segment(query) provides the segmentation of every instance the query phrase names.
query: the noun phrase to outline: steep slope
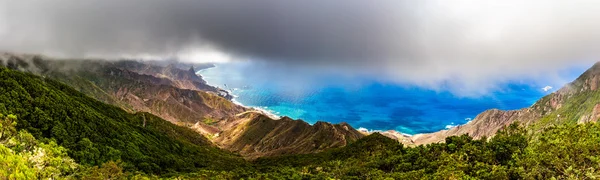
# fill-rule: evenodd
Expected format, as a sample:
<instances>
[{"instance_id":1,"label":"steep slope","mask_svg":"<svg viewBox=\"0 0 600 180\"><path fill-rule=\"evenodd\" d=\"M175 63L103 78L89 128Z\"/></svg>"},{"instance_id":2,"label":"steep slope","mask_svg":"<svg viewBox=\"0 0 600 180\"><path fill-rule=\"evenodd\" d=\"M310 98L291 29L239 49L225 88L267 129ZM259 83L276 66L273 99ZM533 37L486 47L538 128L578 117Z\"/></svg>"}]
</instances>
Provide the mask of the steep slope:
<instances>
[{"instance_id":1,"label":"steep slope","mask_svg":"<svg viewBox=\"0 0 600 180\"><path fill-rule=\"evenodd\" d=\"M213 140L226 149L232 150L238 152L247 158L251 159L264 156L271 156L287 154L302 154L322 151L326 149L344 146L364 136L349 125L345 123L339 124L332 124L324 122L318 122L311 126L307 123L301 120L293 120L287 117L284 117L278 120L273 120L265 115L253 112L250 112L238 115L232 122L220 122L221 126L229 126Z\"/></svg>"},{"instance_id":2,"label":"steep slope","mask_svg":"<svg viewBox=\"0 0 600 180\"><path fill-rule=\"evenodd\" d=\"M54 78L88 95L104 102L118 106L131 112L149 112L175 124L191 128L209 138L223 148L237 152L249 158L287 154L318 152L328 148L343 146L363 136L347 124L339 125L333 125L325 123L318 123L313 126L299 120L293 121L288 118L277 120L271 119L263 115L259 116L235 116L251 109L237 105L226 99L228 94L219 89L207 85L200 77L195 75L193 68L182 70L172 65L164 67L151 65L133 61L118 61L112 62L93 60L50 60L37 56L4 54L4 64L12 68ZM253 140L245 139L249 137Z\"/></svg>"},{"instance_id":3,"label":"steep slope","mask_svg":"<svg viewBox=\"0 0 600 180\"><path fill-rule=\"evenodd\" d=\"M237 105L228 100L210 92L178 88L172 85L168 79L145 75L138 74L130 71L108 65L97 71L80 71L76 73L79 77L86 79L118 100L130 105L136 111L143 111L152 113L174 123L189 124L194 124L198 122L202 122L208 119L223 119L245 111L247 109ZM68 82L69 76L65 77L55 76Z\"/></svg>"},{"instance_id":4,"label":"steep slope","mask_svg":"<svg viewBox=\"0 0 600 180\"><path fill-rule=\"evenodd\" d=\"M443 141L446 137L458 135L467 134L477 139L485 136L490 137L494 135L499 129L512 123L517 122L527 126L531 126L531 131L535 132L547 127L566 123L570 124L588 122L596 122L600 116L600 77L600 62L594 65L574 81L566 85L557 91L542 98L530 107L518 110L505 111L494 109L483 112L470 122L464 125L459 126L433 133L423 134L418 134L410 138L413 142L408 144L425 144Z\"/></svg>"},{"instance_id":5,"label":"steep slope","mask_svg":"<svg viewBox=\"0 0 600 180\"><path fill-rule=\"evenodd\" d=\"M200 168L226 170L231 169L235 166L244 166L245 162L240 157L218 149L208 140L190 129L174 125L162 119L147 113L139 113L131 114L115 106L104 104L54 80L12 70L0 66L0 114L15 114L18 118L18 128L26 130L42 141L46 139L55 139L58 144L69 149L68 154L81 164L97 165L110 160L122 160L126 169L160 174L175 171L194 171Z\"/></svg>"},{"instance_id":6,"label":"steep slope","mask_svg":"<svg viewBox=\"0 0 600 180\"><path fill-rule=\"evenodd\" d=\"M38 56L8 55L6 62L9 67L57 79L71 86L80 91L106 103L112 104L133 112L148 112L177 124L190 126L208 120L218 120L233 116L246 110L246 108L237 105L226 99L219 96L219 89L206 85L204 81L193 73L171 67L163 67L148 65L132 61L115 62L86 60L47 60ZM156 76L134 72L128 69L130 67L137 71L154 72ZM186 82L198 85L188 88L178 88ZM209 90L198 90L202 88Z\"/></svg>"}]
</instances>

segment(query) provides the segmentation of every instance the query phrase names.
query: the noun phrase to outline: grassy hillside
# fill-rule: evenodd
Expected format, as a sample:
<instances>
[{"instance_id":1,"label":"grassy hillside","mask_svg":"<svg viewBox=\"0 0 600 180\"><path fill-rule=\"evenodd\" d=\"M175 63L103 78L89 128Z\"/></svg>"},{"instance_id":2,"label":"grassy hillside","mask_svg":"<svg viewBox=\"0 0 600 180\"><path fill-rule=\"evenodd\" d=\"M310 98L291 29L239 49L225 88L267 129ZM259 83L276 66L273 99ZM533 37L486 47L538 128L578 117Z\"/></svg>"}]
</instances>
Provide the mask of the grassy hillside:
<instances>
[{"instance_id":1,"label":"grassy hillside","mask_svg":"<svg viewBox=\"0 0 600 180\"><path fill-rule=\"evenodd\" d=\"M254 163L259 171L233 172L223 172L203 171L204 176L192 173L181 176L192 178L216 176L232 179L242 178L247 176L271 179L326 179L330 178L339 179L553 179L595 179L600 178L600 124L592 123L574 125L562 125L546 129L538 134L538 138L533 138L526 133L527 130L514 124L502 130L495 136L488 140L475 140L467 135L446 137L445 143L437 143L412 147L406 147L391 139L376 133L361 139L356 142L345 147L326 151L321 153L265 158L258 159Z\"/></svg>"},{"instance_id":2,"label":"grassy hillside","mask_svg":"<svg viewBox=\"0 0 600 180\"><path fill-rule=\"evenodd\" d=\"M131 114L115 106L104 104L77 91L59 82L49 79L0 67L0 113L17 115L18 121L18 129L27 130L36 138L45 142L53 139L60 145L68 149L68 154L80 164L89 165L99 165L108 161L122 160L126 170L136 170L158 174L172 172L179 172L194 171L200 168L206 169L227 170L247 164L240 157L223 151L212 146L208 140L190 129L174 125L153 115L146 113Z\"/></svg>"}]
</instances>

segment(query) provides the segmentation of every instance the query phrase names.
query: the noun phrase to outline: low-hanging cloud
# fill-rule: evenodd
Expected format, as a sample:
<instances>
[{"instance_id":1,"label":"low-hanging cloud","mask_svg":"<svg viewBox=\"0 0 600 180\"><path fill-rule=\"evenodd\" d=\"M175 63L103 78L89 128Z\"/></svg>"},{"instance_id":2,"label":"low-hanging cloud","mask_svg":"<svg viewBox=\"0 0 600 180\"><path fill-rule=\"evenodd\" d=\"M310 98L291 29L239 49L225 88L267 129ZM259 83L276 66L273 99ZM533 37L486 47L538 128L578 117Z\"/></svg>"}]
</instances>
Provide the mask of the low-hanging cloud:
<instances>
[{"instance_id":1,"label":"low-hanging cloud","mask_svg":"<svg viewBox=\"0 0 600 180\"><path fill-rule=\"evenodd\" d=\"M15 1L0 0L0 50L33 53L38 53L69 57L182 57L217 57L234 60L238 59L274 62L288 66L296 65L325 68L358 74L375 75L395 82L415 84L433 88L448 88L459 94L481 94L494 87L496 83L523 77L545 76L572 63L589 63L600 55L600 1L582 0L519 1L515 0L497 1L476 0L470 1L419 1L385 0L380 1L342 0L325 1L319 0L291 1L267 0L201 0L102 0L50 0L46 1L24 0ZM212 55L189 55L194 50L211 51Z\"/></svg>"}]
</instances>

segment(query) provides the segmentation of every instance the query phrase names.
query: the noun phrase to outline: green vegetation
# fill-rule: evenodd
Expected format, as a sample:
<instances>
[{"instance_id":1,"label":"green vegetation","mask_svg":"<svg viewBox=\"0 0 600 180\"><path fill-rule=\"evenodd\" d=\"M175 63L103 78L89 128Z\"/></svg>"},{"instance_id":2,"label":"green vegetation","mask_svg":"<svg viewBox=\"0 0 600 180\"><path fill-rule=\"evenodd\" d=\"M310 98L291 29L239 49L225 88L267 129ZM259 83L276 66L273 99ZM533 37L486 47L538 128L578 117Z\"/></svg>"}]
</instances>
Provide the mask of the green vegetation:
<instances>
[{"instance_id":1,"label":"green vegetation","mask_svg":"<svg viewBox=\"0 0 600 180\"><path fill-rule=\"evenodd\" d=\"M550 128L538 134L538 138L531 138L523 127L514 124L504 129L488 140L474 140L467 135L448 137L445 143L438 143L415 147L405 147L395 141L377 133L363 138L354 143L342 148L329 150L321 153L264 158L259 159L253 162L255 169L237 169L233 171L220 171L204 170L193 173L179 174L179 178L252 179L408 179L596 179L600 178L600 124L590 123L578 125L562 125Z\"/></svg>"},{"instance_id":2,"label":"green vegetation","mask_svg":"<svg viewBox=\"0 0 600 180\"><path fill-rule=\"evenodd\" d=\"M47 143L43 143L38 141L29 133L23 130L17 132L16 125L16 116L12 115L5 116L0 113L0 132L1 136L0 141L0 179L119 179L126 178L135 179L139 177L150 177L142 174L124 173L118 162L111 161L98 166L83 166L76 163L73 159L68 156L66 148L59 146L56 142L52 140Z\"/></svg>"},{"instance_id":3,"label":"green vegetation","mask_svg":"<svg viewBox=\"0 0 600 180\"><path fill-rule=\"evenodd\" d=\"M200 169L223 170L246 166L246 162L240 157L213 147L207 139L187 128L174 125L148 113L141 113L131 114L117 107L99 102L63 84L56 81L0 67L0 113L17 115L17 129L29 132L37 139L44 143L55 141L58 145L68 149L68 155L81 165L95 166L112 161L122 161L123 168L127 171L139 171L156 174L163 174L175 172L192 172Z\"/></svg>"},{"instance_id":4,"label":"green vegetation","mask_svg":"<svg viewBox=\"0 0 600 180\"><path fill-rule=\"evenodd\" d=\"M263 174L254 174L250 176L261 177L295 179L325 179L330 177L342 179L490 179L600 179L600 124L591 123L579 125L563 125L550 128L540 133L536 139L531 138L527 135L526 130L516 124L507 127L489 140L474 140L467 135L448 137L445 142L410 148L404 147L393 140L378 134L372 134L346 147L315 154L268 158L258 159L255 164Z\"/></svg>"},{"instance_id":5,"label":"green vegetation","mask_svg":"<svg viewBox=\"0 0 600 180\"><path fill-rule=\"evenodd\" d=\"M218 122L212 118L208 117L209 118L205 118L203 121L203 123L208 125L212 125Z\"/></svg>"},{"instance_id":6,"label":"green vegetation","mask_svg":"<svg viewBox=\"0 0 600 180\"><path fill-rule=\"evenodd\" d=\"M445 142L413 147L405 147L396 141L376 133L361 139L345 147L327 150L322 153L263 158L248 163L240 157L212 146L208 140L190 129L178 126L147 113L130 114L120 108L102 103L56 81L0 67L0 179L121 179L158 178L155 176L186 179L369 179L600 179L600 123L575 124L582 111L589 112L598 98L595 93L576 95L569 99L560 110L549 114L537 125L524 127L514 124L502 130L494 137L475 141L467 135L448 137ZM566 119L560 123L552 122L558 113Z\"/></svg>"},{"instance_id":7,"label":"green vegetation","mask_svg":"<svg viewBox=\"0 0 600 180\"><path fill-rule=\"evenodd\" d=\"M65 176L73 173L78 166L67 154L65 148L59 146L53 141L46 143L40 143L29 133L23 130L17 131L15 127L17 124L16 116L12 115L5 116L0 113L0 168L0 178L5 179L26 179L55 178Z\"/></svg>"},{"instance_id":8,"label":"green vegetation","mask_svg":"<svg viewBox=\"0 0 600 180\"><path fill-rule=\"evenodd\" d=\"M546 115L537 122L534 126L530 127L530 129L535 130L541 130L546 127L548 127L559 124L575 124L579 121L581 117L586 115L591 114L594 108L600 101L600 91L585 91L572 95L566 99L562 107Z\"/></svg>"}]
</instances>

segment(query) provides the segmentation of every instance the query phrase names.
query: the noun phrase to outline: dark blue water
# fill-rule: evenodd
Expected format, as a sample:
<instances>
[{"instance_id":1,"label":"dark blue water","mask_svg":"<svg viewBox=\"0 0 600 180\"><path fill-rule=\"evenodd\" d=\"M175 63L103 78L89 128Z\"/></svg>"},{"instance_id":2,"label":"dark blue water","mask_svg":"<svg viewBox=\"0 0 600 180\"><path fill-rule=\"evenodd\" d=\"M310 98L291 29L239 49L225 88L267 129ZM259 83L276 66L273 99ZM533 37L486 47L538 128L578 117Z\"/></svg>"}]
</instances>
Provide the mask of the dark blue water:
<instances>
[{"instance_id":1,"label":"dark blue water","mask_svg":"<svg viewBox=\"0 0 600 180\"><path fill-rule=\"evenodd\" d=\"M198 71L208 83L229 90L238 97L235 100L247 106L258 107L279 115L302 119L310 123L318 121L325 121L335 123L346 122L356 128L365 128L371 130L396 130L403 133L412 134L433 132L466 123L484 110L494 108L505 110L518 109L531 106L536 100L549 93L542 90L543 85L530 82L515 82L503 84L501 89L483 96L471 97L458 97L449 92L439 92L413 86L383 83L365 78L361 79L359 85L348 83L352 81L335 81L344 77L328 77L311 79L311 82L318 81L318 83L307 83L294 78L285 78L281 73L275 72L273 74L263 75L270 70L246 65L242 66L233 64L221 64L214 68ZM264 74L259 76L254 74Z\"/></svg>"}]
</instances>

